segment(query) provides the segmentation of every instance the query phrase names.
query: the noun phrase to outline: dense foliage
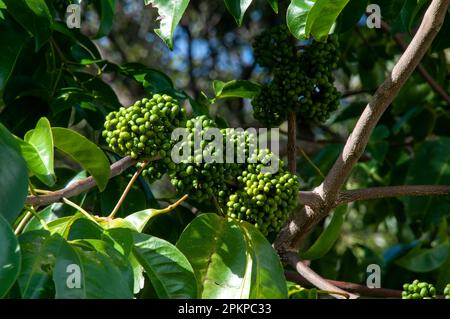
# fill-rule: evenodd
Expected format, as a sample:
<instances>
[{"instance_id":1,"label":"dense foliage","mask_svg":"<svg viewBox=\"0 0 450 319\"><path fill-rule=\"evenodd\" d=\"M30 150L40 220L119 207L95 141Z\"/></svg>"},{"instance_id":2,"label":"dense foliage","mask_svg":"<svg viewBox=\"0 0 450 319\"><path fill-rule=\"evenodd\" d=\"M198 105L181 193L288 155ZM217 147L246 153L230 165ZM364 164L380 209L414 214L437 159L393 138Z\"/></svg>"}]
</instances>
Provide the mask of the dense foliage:
<instances>
[{"instance_id":1,"label":"dense foliage","mask_svg":"<svg viewBox=\"0 0 450 319\"><path fill-rule=\"evenodd\" d=\"M162 1L100 0L0 0L0 222L0 298L272 298L313 299L348 294L316 288L295 276L294 269L272 245L288 221L304 208L302 195L320 185L340 154L358 119L377 88L386 79L415 34L431 1L379 0L383 22L381 29L367 27L369 1L347 0ZM450 10L447 14L443 26L422 60L421 69L413 73L377 124L362 155L331 209L331 214L299 236L303 239L298 255L324 278L366 285L368 265L381 266L381 285L400 299L450 298L450 56ZM440 190L428 196L416 196L420 189L404 196L389 193L360 200L348 194L401 185L438 186ZM222 155L210 142L207 131L212 128L218 129L224 148L229 141L233 149L245 149L245 160L203 162L206 156ZM252 149L257 137L251 132L231 128L250 128L280 128L280 154L263 144ZM66 22L68 4L81 4L81 29L69 28ZM191 151L186 161L175 162L171 154L176 144ZM276 161L279 171L270 174L263 169ZM187 130L186 138L171 135L179 127ZM286 122L292 113L297 120L294 128ZM385 290L373 289L379 298ZM196 149L196 135L202 139Z\"/></svg>"}]
</instances>

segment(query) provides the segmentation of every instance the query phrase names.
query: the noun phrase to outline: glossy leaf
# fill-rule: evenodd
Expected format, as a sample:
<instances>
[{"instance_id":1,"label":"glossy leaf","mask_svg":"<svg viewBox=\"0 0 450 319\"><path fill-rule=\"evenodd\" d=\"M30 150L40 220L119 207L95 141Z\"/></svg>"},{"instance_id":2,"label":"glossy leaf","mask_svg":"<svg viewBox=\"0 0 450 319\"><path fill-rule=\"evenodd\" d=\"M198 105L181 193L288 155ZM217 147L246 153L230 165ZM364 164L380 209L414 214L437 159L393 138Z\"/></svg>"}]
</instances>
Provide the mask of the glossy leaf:
<instances>
[{"instance_id":1,"label":"glossy leaf","mask_svg":"<svg viewBox=\"0 0 450 319\"><path fill-rule=\"evenodd\" d=\"M224 0L225 5L227 9L231 14L239 27L242 24L243 18L246 11L252 2L252 0Z\"/></svg>"},{"instance_id":2,"label":"glossy leaf","mask_svg":"<svg viewBox=\"0 0 450 319\"><path fill-rule=\"evenodd\" d=\"M339 237L341 233L342 226L344 221L345 214L347 210L347 205L342 205L335 209L331 221L325 229L320 235L314 243L308 250L301 254L302 259L308 260L312 260L319 259L329 252Z\"/></svg>"},{"instance_id":3,"label":"glossy leaf","mask_svg":"<svg viewBox=\"0 0 450 319\"><path fill-rule=\"evenodd\" d=\"M316 0L308 15L306 24L305 29L305 35L307 36L311 35L317 40L322 40L326 39L331 29L337 18L347 4L348 4L349 0Z\"/></svg>"},{"instance_id":4,"label":"glossy leaf","mask_svg":"<svg viewBox=\"0 0 450 319\"><path fill-rule=\"evenodd\" d=\"M10 289L18 277L20 272L21 264L21 253L19 244L17 239L15 235L8 222L0 215L0 298L2 298Z\"/></svg>"},{"instance_id":5,"label":"glossy leaf","mask_svg":"<svg viewBox=\"0 0 450 319\"><path fill-rule=\"evenodd\" d=\"M181 235L177 245L180 250L188 259L194 268L199 288L199 296L202 298L217 298L221 299L228 298L234 299L239 298L248 298L250 291L250 278L248 274L247 263L247 247L245 239L241 230L235 223L222 218L215 214L202 214L194 219L186 228Z\"/></svg>"},{"instance_id":6,"label":"glossy leaf","mask_svg":"<svg viewBox=\"0 0 450 319\"><path fill-rule=\"evenodd\" d=\"M99 38L109 34L112 28L114 15L115 11L115 7L116 1L114 0L98 0L99 4L97 4L98 9L100 18L100 26L98 31L95 38Z\"/></svg>"},{"instance_id":7,"label":"glossy leaf","mask_svg":"<svg viewBox=\"0 0 450 319\"><path fill-rule=\"evenodd\" d=\"M255 82L244 80L234 80L227 82L223 82L216 79L213 83L213 88L217 99L218 98L226 98L233 97L248 98L252 98L259 93L261 89L261 85Z\"/></svg>"},{"instance_id":8,"label":"glossy leaf","mask_svg":"<svg viewBox=\"0 0 450 319\"><path fill-rule=\"evenodd\" d=\"M108 159L101 149L96 145L83 136L76 132L65 128L57 127L52 129L55 147L62 151L78 163L92 175L101 191L105 188L108 182L110 174L110 167Z\"/></svg>"},{"instance_id":9,"label":"glossy leaf","mask_svg":"<svg viewBox=\"0 0 450 319\"><path fill-rule=\"evenodd\" d=\"M59 218L58 210L59 212L64 204L58 203L54 203L46 207L37 213L42 220L47 224ZM34 217L27 223L28 224L24 227L23 232L24 232L43 229L43 227L41 222L38 218Z\"/></svg>"},{"instance_id":10,"label":"glossy leaf","mask_svg":"<svg viewBox=\"0 0 450 319\"><path fill-rule=\"evenodd\" d=\"M275 13L278 13L278 0L267 0L267 2L268 2Z\"/></svg>"},{"instance_id":11,"label":"glossy leaf","mask_svg":"<svg viewBox=\"0 0 450 319\"><path fill-rule=\"evenodd\" d=\"M134 233L134 240L135 243L132 251L134 255L144 269L152 284L159 298L169 298L173 299L192 298L197 298L197 287L196 280L193 269L188 260L175 246L164 240L149 235Z\"/></svg>"},{"instance_id":12,"label":"glossy leaf","mask_svg":"<svg viewBox=\"0 0 450 319\"><path fill-rule=\"evenodd\" d=\"M28 176L26 164L24 160L20 154L20 150L13 135L0 123L0 208L0 215L4 217L8 222L12 223L16 218L24 205L28 189Z\"/></svg>"},{"instance_id":13,"label":"glossy leaf","mask_svg":"<svg viewBox=\"0 0 450 319\"><path fill-rule=\"evenodd\" d=\"M127 259L106 242L98 240L79 240L72 241L70 246L64 249L59 251L53 276L56 289L56 298L71 299L75 298L84 299L130 299L133 297L132 288L132 269ZM71 273L69 270L75 268L67 268L71 265L77 265L80 272L80 286L75 288L66 283L76 284L75 278L68 277L72 274L76 274L76 272Z\"/></svg>"},{"instance_id":14,"label":"glossy leaf","mask_svg":"<svg viewBox=\"0 0 450 319\"><path fill-rule=\"evenodd\" d=\"M44 183L49 186L53 186L56 180L56 177L54 171L54 146L51 126L47 118L41 118L37 123L36 128L30 131L25 135L24 140L28 145L25 146L23 143L20 143L22 154L27 163L28 166L33 173Z\"/></svg>"},{"instance_id":15,"label":"glossy leaf","mask_svg":"<svg viewBox=\"0 0 450 319\"><path fill-rule=\"evenodd\" d=\"M247 265L251 264L251 274L250 293L249 298L256 299L286 299L288 295L286 280L284 276L284 270L277 253L264 236L252 225L248 223L241 223L240 226L244 233L246 238L248 254Z\"/></svg>"},{"instance_id":16,"label":"glossy leaf","mask_svg":"<svg viewBox=\"0 0 450 319\"><path fill-rule=\"evenodd\" d=\"M404 268L414 272L429 272L439 268L445 263L449 255L450 249L450 245L446 243L437 246L433 248L427 249L420 248L411 250L408 254L402 257L396 261L397 264Z\"/></svg>"},{"instance_id":17,"label":"glossy leaf","mask_svg":"<svg viewBox=\"0 0 450 319\"><path fill-rule=\"evenodd\" d=\"M288 28L294 37L301 39L305 39L309 37L309 34L306 33L306 26L309 13L315 2L315 0L292 0L287 10L286 21Z\"/></svg>"},{"instance_id":18,"label":"glossy leaf","mask_svg":"<svg viewBox=\"0 0 450 319\"><path fill-rule=\"evenodd\" d=\"M56 257L64 242L63 238L58 235L51 235L46 231L39 230L25 233L19 236L19 241L22 254L22 267L18 282L22 298L26 299L47 298L54 298L54 287L52 275L56 260Z\"/></svg>"},{"instance_id":19,"label":"glossy leaf","mask_svg":"<svg viewBox=\"0 0 450 319\"><path fill-rule=\"evenodd\" d=\"M35 37L35 45L36 51L42 47L48 40L51 34L51 28L53 23L53 19L47 6L45 0L24 0L20 1L14 0L3 0L7 7L8 11L20 25Z\"/></svg>"},{"instance_id":20,"label":"glossy leaf","mask_svg":"<svg viewBox=\"0 0 450 319\"><path fill-rule=\"evenodd\" d=\"M173 42L172 38L176 27L181 19L189 3L189 0L180 0L176 1L166 0L144 0L146 5L150 4L158 9L158 14L160 18L160 28L155 30L155 32L166 44L170 49L173 49Z\"/></svg>"}]
</instances>

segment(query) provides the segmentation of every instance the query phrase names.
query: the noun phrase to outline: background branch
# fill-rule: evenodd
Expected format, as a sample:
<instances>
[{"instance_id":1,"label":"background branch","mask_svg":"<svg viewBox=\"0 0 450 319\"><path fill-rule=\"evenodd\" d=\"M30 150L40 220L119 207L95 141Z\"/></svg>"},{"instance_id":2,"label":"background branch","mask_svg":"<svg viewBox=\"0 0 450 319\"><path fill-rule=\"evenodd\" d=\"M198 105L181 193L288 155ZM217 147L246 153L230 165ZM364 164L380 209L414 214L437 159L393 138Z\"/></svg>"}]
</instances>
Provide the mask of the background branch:
<instances>
[{"instance_id":1,"label":"background branch","mask_svg":"<svg viewBox=\"0 0 450 319\"><path fill-rule=\"evenodd\" d=\"M382 298L401 298L401 291L392 289L380 288L370 288L366 286L349 282L339 281L324 279L325 280L332 285L348 292L357 294L361 296L369 297ZM302 276L300 274L293 271L285 271L285 275L287 280L297 283L303 286L309 287L311 284Z\"/></svg>"},{"instance_id":2,"label":"background branch","mask_svg":"<svg viewBox=\"0 0 450 319\"><path fill-rule=\"evenodd\" d=\"M450 186L442 185L406 185L402 186L396 186L378 187L355 190L346 191L339 194L335 204L339 205L362 200L376 199L393 197L408 196L429 196L450 195Z\"/></svg>"}]
</instances>

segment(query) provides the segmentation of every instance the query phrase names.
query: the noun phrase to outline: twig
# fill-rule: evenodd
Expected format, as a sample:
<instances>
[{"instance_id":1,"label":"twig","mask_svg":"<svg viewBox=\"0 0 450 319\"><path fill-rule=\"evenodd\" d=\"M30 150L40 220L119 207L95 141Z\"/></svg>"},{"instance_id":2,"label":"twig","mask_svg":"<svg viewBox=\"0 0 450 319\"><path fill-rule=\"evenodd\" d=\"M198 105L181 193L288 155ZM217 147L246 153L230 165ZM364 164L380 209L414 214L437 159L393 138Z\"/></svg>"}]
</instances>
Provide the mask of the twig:
<instances>
[{"instance_id":1,"label":"twig","mask_svg":"<svg viewBox=\"0 0 450 319\"><path fill-rule=\"evenodd\" d=\"M149 161L144 161L142 164L136 171L130 180L124 191L121 196L116 205L111 213L111 214L107 217L112 219L117 213L126 197L134 183L147 165Z\"/></svg>"},{"instance_id":2,"label":"twig","mask_svg":"<svg viewBox=\"0 0 450 319\"><path fill-rule=\"evenodd\" d=\"M32 217L33 215L33 214L30 209L20 222L16 228L14 232L14 233L16 236L20 234L25 227L26 225Z\"/></svg>"},{"instance_id":3,"label":"twig","mask_svg":"<svg viewBox=\"0 0 450 319\"><path fill-rule=\"evenodd\" d=\"M358 296L343 290L336 286L331 283L320 276L302 262L295 252L288 252L283 256L290 265L307 281L312 284L316 287L322 290L333 291L339 292L339 294L333 294L334 298L343 299L343 294L348 296L348 298L353 299L359 298Z\"/></svg>"},{"instance_id":4,"label":"twig","mask_svg":"<svg viewBox=\"0 0 450 319\"><path fill-rule=\"evenodd\" d=\"M86 217L92 221L96 223L97 223L96 219L89 213L82 208L82 207L71 201L66 198L62 198L62 201L66 204L74 208L81 213Z\"/></svg>"},{"instance_id":5,"label":"twig","mask_svg":"<svg viewBox=\"0 0 450 319\"><path fill-rule=\"evenodd\" d=\"M44 195L34 195L28 196L26 200L26 204L37 206L47 205L56 202L60 201L63 197L68 198L78 195L96 186L96 183L92 176L79 180L64 188ZM111 171L110 178L114 177L121 174L128 168L136 164L135 160L128 156L111 165Z\"/></svg>"}]
</instances>

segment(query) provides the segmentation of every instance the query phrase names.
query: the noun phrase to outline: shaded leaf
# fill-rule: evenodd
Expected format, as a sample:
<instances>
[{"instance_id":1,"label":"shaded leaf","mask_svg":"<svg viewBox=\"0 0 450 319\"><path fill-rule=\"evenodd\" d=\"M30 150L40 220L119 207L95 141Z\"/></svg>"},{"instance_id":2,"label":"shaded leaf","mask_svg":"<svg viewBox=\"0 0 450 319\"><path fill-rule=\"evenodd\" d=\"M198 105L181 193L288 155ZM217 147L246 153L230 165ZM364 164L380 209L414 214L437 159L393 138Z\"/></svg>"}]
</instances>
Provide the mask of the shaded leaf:
<instances>
[{"instance_id":1,"label":"shaded leaf","mask_svg":"<svg viewBox=\"0 0 450 319\"><path fill-rule=\"evenodd\" d=\"M21 266L21 253L18 241L15 235L8 222L0 215L0 299L9 291L19 275Z\"/></svg>"}]
</instances>

